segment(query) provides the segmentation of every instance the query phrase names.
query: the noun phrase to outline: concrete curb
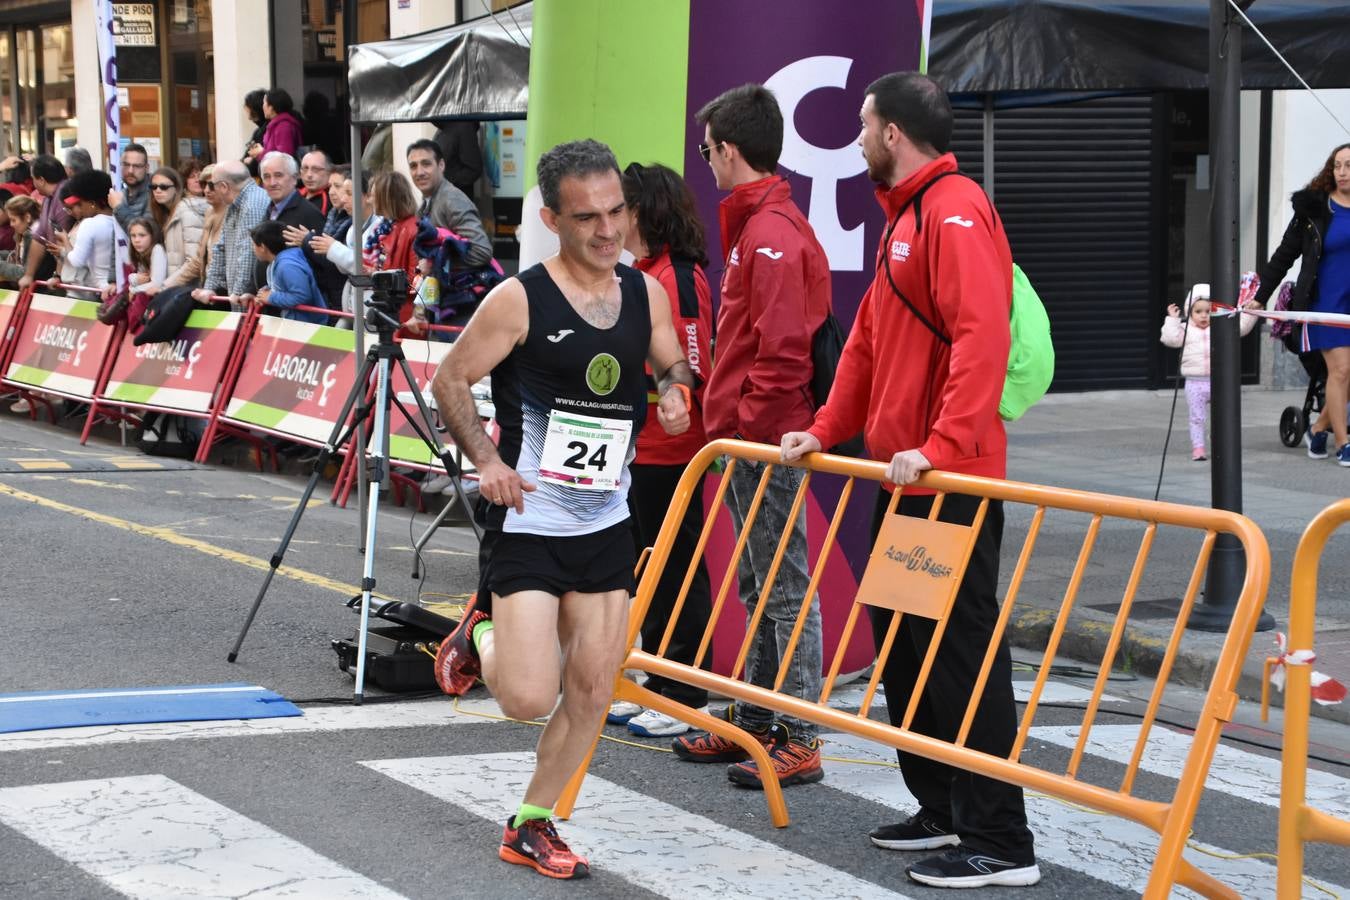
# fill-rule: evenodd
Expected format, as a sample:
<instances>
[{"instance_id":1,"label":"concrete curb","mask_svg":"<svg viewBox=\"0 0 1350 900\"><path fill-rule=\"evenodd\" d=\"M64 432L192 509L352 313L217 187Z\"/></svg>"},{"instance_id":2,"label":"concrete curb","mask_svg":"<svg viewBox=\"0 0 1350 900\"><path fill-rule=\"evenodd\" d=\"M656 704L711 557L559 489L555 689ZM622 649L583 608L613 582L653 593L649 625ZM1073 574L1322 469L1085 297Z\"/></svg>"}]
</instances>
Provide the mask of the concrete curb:
<instances>
[{"instance_id":1,"label":"concrete curb","mask_svg":"<svg viewBox=\"0 0 1350 900\"><path fill-rule=\"evenodd\" d=\"M1163 622L1155 626L1127 623L1113 666L1113 670L1153 677L1161 670L1170 638L1172 623ZM1071 614L1055 654L1077 660L1095 669L1104 657L1115 622L1114 617L1088 609L1077 609ZM1208 689L1225 635L1187 632L1183 636L1170 673L1169 682L1194 688ZM1040 607L1014 614L1008 629L1009 642L1015 647L1044 652L1057 619L1058 610ZM1259 633L1253 637L1236 690L1241 700L1260 704L1264 659L1273 652L1273 637L1271 632ZM1312 705L1312 716L1350 725L1350 709L1343 703L1335 706ZM1283 708L1283 693L1271 689L1271 707Z\"/></svg>"}]
</instances>

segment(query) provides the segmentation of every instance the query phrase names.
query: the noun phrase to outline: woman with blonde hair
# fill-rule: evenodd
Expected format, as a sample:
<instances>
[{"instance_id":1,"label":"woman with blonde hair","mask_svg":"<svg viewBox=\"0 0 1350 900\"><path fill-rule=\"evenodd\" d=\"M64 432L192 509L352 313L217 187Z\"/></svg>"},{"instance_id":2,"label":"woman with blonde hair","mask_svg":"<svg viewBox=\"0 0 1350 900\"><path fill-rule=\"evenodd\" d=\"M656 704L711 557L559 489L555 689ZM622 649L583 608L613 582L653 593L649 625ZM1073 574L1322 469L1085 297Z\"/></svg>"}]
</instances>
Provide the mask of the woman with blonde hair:
<instances>
[{"instance_id":1,"label":"woman with blonde hair","mask_svg":"<svg viewBox=\"0 0 1350 900\"><path fill-rule=\"evenodd\" d=\"M366 234L363 246L363 260L367 270L372 272L390 269L402 269L406 272L409 294L400 307L399 320L411 334L420 334L423 330L419 322L413 318L412 292L419 274L418 267L419 259L414 249L419 230L418 201L412 185L405 176L398 172L381 172L374 177L371 188L374 211L382 219Z\"/></svg>"}]
</instances>

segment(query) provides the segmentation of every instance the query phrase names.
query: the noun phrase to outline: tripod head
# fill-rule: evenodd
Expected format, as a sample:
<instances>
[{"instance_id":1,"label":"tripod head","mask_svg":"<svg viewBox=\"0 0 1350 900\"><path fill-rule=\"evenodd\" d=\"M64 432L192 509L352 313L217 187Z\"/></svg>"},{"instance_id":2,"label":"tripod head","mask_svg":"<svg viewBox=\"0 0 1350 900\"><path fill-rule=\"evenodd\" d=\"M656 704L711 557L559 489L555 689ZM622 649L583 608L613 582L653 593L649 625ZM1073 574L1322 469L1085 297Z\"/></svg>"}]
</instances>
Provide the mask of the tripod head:
<instances>
[{"instance_id":1,"label":"tripod head","mask_svg":"<svg viewBox=\"0 0 1350 900\"><path fill-rule=\"evenodd\" d=\"M399 309L408 297L407 274L401 269L379 270L369 276L352 276L349 280L353 286L370 289L370 293L365 302L366 311L364 319L367 329L375 332L379 343L392 345L395 333L401 325L398 319Z\"/></svg>"}]
</instances>

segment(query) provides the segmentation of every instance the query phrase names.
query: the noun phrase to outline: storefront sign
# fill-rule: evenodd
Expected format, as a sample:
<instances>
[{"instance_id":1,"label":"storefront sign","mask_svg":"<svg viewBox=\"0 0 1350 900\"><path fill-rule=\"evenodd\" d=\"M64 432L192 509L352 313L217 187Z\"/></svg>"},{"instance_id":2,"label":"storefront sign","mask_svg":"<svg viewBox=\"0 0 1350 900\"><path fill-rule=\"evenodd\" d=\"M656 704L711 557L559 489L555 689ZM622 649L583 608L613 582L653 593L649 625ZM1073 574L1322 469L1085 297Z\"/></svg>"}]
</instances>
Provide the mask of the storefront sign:
<instances>
[{"instance_id":1,"label":"storefront sign","mask_svg":"<svg viewBox=\"0 0 1350 900\"><path fill-rule=\"evenodd\" d=\"M113 3L114 14L113 23L114 45L120 47L152 47L156 45L155 32L155 3Z\"/></svg>"}]
</instances>

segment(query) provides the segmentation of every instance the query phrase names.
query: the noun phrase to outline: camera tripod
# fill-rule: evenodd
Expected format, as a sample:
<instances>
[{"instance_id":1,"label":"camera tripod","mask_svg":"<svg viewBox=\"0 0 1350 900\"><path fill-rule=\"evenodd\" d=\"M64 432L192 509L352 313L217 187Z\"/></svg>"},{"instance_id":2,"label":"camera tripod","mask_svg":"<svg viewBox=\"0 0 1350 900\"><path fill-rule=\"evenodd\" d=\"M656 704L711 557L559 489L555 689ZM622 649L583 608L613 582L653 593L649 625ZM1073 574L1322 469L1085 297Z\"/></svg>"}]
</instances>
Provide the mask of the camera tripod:
<instances>
[{"instance_id":1,"label":"camera tripod","mask_svg":"<svg viewBox=\"0 0 1350 900\"><path fill-rule=\"evenodd\" d=\"M299 524L324 469L345 444L350 452L363 454L365 450L351 445L359 427L373 416L371 466L363 575L361 582L360 615L354 693L354 702L359 705L363 700L368 625L371 599L376 583L374 575L374 553L380 492L389 468L390 410L395 405L424 443L442 463L453 484L455 494L480 540L482 536L460 479L460 470L451 451L434 438L436 431L430 411L400 345L393 338L400 323L389 314L394 304L371 298L364 323L375 329L378 339L367 352L350 391L345 400L275 553L270 560L270 566L227 661L236 662L239 651ZM396 362L413 391L419 416L414 417L390 389L390 374ZM376 391L367 399L370 374L376 373ZM379 291L375 294L396 294L397 290ZM344 427L354 407L356 413Z\"/></svg>"}]
</instances>

